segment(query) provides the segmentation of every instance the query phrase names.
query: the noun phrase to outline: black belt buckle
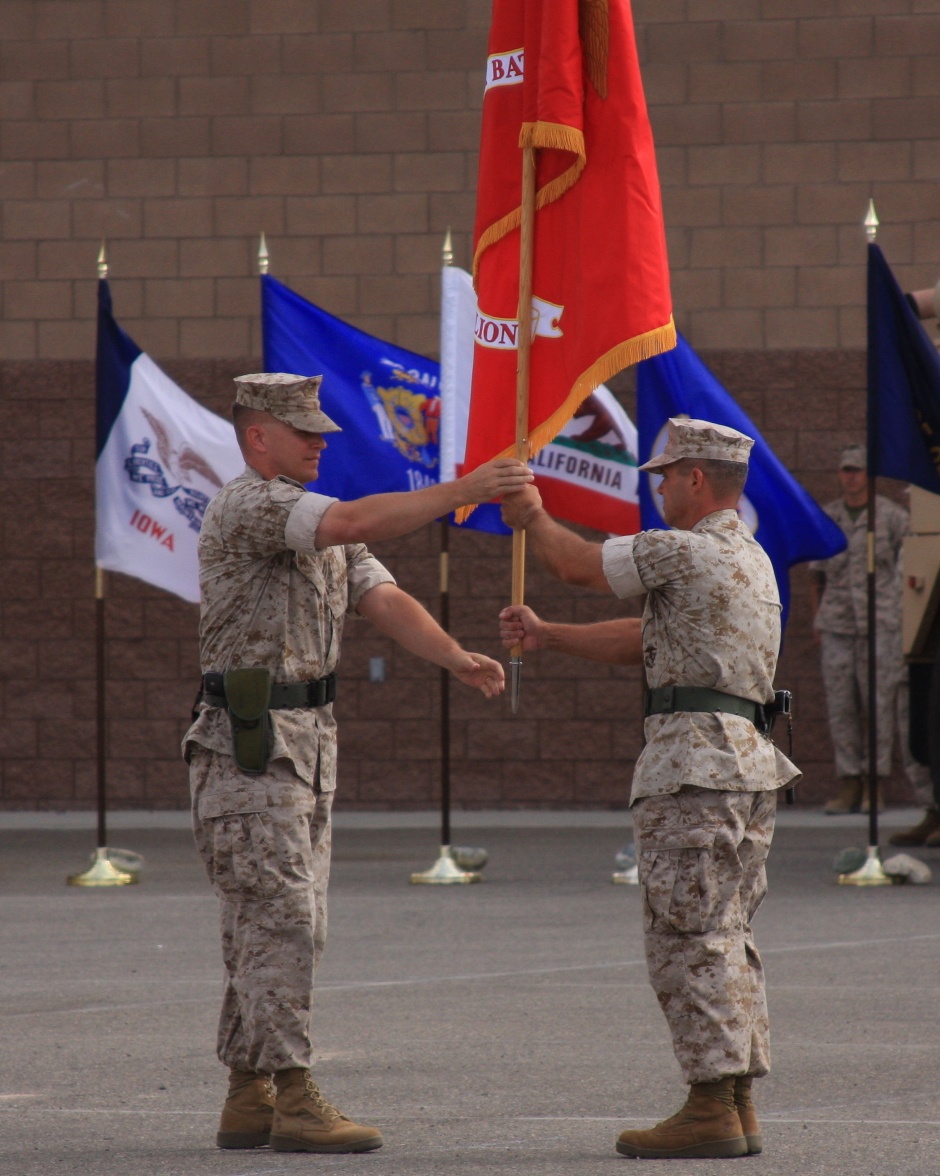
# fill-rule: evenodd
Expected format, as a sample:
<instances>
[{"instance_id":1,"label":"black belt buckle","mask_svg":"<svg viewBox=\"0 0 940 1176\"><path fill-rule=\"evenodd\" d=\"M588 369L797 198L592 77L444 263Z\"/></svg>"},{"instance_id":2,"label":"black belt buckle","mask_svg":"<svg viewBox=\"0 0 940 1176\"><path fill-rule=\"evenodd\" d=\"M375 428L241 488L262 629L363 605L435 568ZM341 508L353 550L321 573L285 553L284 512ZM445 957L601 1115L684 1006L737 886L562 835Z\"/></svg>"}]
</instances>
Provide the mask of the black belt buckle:
<instances>
[{"instance_id":1,"label":"black belt buckle","mask_svg":"<svg viewBox=\"0 0 940 1176\"><path fill-rule=\"evenodd\" d=\"M337 692L336 687L336 676L335 672L325 677L308 683L308 705L312 707L321 707L335 701Z\"/></svg>"},{"instance_id":2,"label":"black belt buckle","mask_svg":"<svg viewBox=\"0 0 940 1176\"><path fill-rule=\"evenodd\" d=\"M224 680L224 675L220 672L206 672L203 676L203 689L206 694L214 695L223 698L225 697Z\"/></svg>"}]
</instances>

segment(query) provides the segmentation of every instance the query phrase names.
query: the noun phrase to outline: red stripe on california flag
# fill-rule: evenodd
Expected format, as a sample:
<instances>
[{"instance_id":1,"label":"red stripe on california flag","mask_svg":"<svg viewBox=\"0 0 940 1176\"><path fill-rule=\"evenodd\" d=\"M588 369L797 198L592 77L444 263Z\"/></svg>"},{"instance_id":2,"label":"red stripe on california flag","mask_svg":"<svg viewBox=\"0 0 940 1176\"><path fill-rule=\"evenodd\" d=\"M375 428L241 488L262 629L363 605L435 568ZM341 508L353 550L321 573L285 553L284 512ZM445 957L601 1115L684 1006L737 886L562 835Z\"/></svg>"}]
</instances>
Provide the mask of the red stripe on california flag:
<instances>
[{"instance_id":1,"label":"red stripe on california flag","mask_svg":"<svg viewBox=\"0 0 940 1176\"><path fill-rule=\"evenodd\" d=\"M637 503L626 502L570 483L537 475L535 482L546 510L554 517L588 526L601 531L620 535L635 534L640 530L639 507Z\"/></svg>"}]
</instances>

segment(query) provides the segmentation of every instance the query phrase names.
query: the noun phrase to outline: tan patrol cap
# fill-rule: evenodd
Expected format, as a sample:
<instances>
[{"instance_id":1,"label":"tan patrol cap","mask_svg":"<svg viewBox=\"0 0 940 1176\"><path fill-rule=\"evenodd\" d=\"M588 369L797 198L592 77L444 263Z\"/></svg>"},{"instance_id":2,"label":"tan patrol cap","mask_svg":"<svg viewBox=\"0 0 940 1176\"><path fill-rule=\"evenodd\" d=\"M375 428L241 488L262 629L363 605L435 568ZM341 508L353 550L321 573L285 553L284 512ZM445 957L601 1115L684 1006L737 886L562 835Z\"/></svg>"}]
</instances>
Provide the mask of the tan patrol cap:
<instances>
[{"instance_id":1,"label":"tan patrol cap","mask_svg":"<svg viewBox=\"0 0 940 1176\"><path fill-rule=\"evenodd\" d=\"M682 417L668 419L667 441L663 451L638 468L642 471L654 470L686 458L737 462L747 464L750 450L754 443L753 439L731 428L706 421Z\"/></svg>"},{"instance_id":2,"label":"tan patrol cap","mask_svg":"<svg viewBox=\"0 0 940 1176\"><path fill-rule=\"evenodd\" d=\"M853 444L843 448L840 455L839 470L848 469L863 470L867 468L867 458L864 445L859 444Z\"/></svg>"},{"instance_id":3,"label":"tan patrol cap","mask_svg":"<svg viewBox=\"0 0 940 1176\"><path fill-rule=\"evenodd\" d=\"M340 427L320 409L319 390L323 378L319 375L309 377L284 373L259 373L236 377L236 403L270 414L279 420L305 432L322 433L342 431Z\"/></svg>"}]
</instances>

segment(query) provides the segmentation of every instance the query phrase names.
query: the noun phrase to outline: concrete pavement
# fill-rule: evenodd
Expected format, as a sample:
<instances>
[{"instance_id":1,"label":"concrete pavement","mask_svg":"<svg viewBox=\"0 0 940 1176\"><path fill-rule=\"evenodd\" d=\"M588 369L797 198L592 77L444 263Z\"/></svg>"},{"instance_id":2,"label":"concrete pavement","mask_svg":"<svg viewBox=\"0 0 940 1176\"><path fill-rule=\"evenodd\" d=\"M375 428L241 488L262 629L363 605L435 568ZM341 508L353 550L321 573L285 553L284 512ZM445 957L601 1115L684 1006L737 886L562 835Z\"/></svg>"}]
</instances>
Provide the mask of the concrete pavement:
<instances>
[{"instance_id":1,"label":"concrete pavement","mask_svg":"<svg viewBox=\"0 0 940 1176\"><path fill-rule=\"evenodd\" d=\"M386 1147L365 1157L324 1157L219 1151L212 1146L225 1075L213 1054L216 1008L221 986L215 905L180 814L112 818L113 843L145 854L140 886L96 892L65 887L64 877L82 867L95 840L89 813L51 829L0 818L0 1172L17 1176L82 1173L97 1176L241 1176L335 1170L425 1176L449 1172L593 1176L651 1163L617 1158L612 1141L623 1126L650 1123L676 1110L684 1093L658 1006L646 982L637 891L609 884L615 850L628 839L626 814L459 814L454 842L487 846L491 856L482 885L456 888L412 887L408 874L430 866L436 854L435 814L341 814L335 835L330 938L319 980L315 1015L319 1079L327 1096L349 1113L382 1128ZM839 848L865 844L866 821L857 817L825 821L801 810L783 811L771 859L771 892L755 923L768 972L775 1069L757 1090L766 1143L763 1156L735 1161L669 1161L674 1176L744 1169L772 1176L800 1174L934 1176L940 1173L940 1108L935 1017L939 997L937 885L867 890L837 886L830 862ZM907 822L914 813L888 813L886 828ZM940 872L940 850L917 854Z\"/></svg>"}]
</instances>

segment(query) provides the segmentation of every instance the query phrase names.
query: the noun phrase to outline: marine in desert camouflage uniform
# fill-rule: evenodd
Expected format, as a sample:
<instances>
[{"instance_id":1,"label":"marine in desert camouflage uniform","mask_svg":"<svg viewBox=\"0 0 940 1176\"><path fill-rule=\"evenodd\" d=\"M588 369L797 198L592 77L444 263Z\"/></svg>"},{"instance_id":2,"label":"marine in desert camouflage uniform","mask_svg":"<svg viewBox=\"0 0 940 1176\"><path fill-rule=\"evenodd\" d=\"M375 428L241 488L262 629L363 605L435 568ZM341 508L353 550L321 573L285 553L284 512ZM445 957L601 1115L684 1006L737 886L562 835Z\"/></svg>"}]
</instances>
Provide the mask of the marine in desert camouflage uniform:
<instances>
[{"instance_id":1,"label":"marine in desert camouflage uniform","mask_svg":"<svg viewBox=\"0 0 940 1176\"><path fill-rule=\"evenodd\" d=\"M336 727L327 684L339 661L345 616L361 614L410 651L448 669L461 681L492 698L503 688L503 668L490 658L462 650L368 551L364 542L403 535L463 504L487 500L532 480L523 463L505 460L488 464L462 480L411 493L376 495L348 503L304 489L317 475L325 434L338 428L319 407L319 377L259 374L238 378L233 417L247 467L209 503L200 537L202 703L183 743L190 770L195 840L219 902L226 981L218 1034L218 1054L231 1076L217 1140L219 1147L331 1152L369 1151L383 1144L378 1130L353 1122L325 1101L311 1078L310 1016L313 978L326 936L331 804L336 780ZM233 755L232 728L219 685L220 672L266 669L284 701L271 696L269 753L259 771L242 770Z\"/></svg>"},{"instance_id":2,"label":"marine in desert camouflage uniform","mask_svg":"<svg viewBox=\"0 0 940 1176\"><path fill-rule=\"evenodd\" d=\"M865 450L860 444L842 449L838 474L844 495L823 508L847 536L848 548L830 559L811 563L815 617L814 626L821 649L821 667L840 791L823 806L826 814L852 813L868 806L862 776L868 772L866 725L868 690L867 515L868 487ZM917 800L926 804L933 799L928 770L914 760L908 744L909 706L901 637L901 546L909 526L909 516L901 506L878 494L875 498L875 563L877 776L883 781L890 776L892 747L896 716L905 771Z\"/></svg>"},{"instance_id":3,"label":"marine in desert camouflage uniform","mask_svg":"<svg viewBox=\"0 0 940 1176\"><path fill-rule=\"evenodd\" d=\"M777 791L801 775L756 725L757 705L771 704L780 637L780 603L772 565L735 510L743 488L751 439L709 421L671 419L665 451L641 468L661 472L664 518L675 530L645 532L594 546L548 518L531 488L517 494L503 506L507 523L525 527L538 557L562 580L611 590L621 598L646 597L644 617L580 626L546 624L525 607L513 605L500 615L504 645L522 640L525 648L550 648L601 661L644 665L653 709L645 721L646 745L636 765L631 796L650 979L669 1026L675 1053L691 1092L683 1110L651 1130L623 1132L616 1143L620 1154L651 1157L734 1156L762 1149L750 1092L752 1079L768 1073L770 1061L763 969L749 924L766 891L765 863L773 832ZM697 690L670 702L665 686Z\"/></svg>"}]
</instances>

